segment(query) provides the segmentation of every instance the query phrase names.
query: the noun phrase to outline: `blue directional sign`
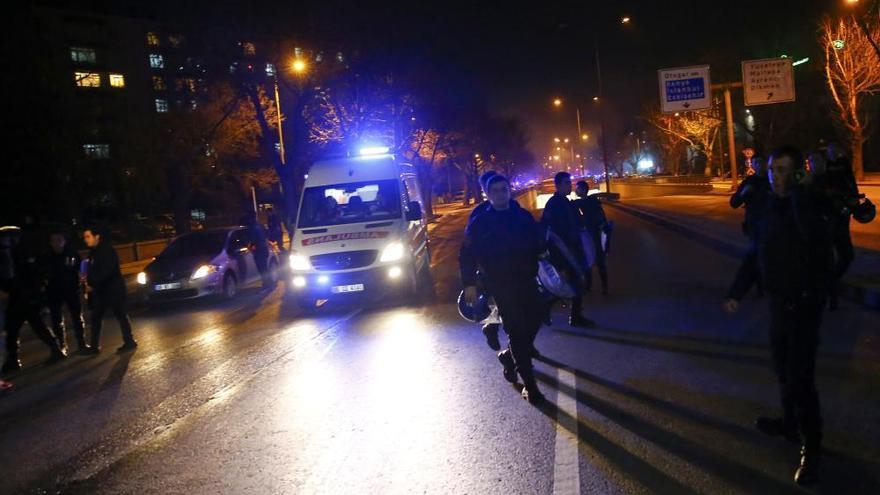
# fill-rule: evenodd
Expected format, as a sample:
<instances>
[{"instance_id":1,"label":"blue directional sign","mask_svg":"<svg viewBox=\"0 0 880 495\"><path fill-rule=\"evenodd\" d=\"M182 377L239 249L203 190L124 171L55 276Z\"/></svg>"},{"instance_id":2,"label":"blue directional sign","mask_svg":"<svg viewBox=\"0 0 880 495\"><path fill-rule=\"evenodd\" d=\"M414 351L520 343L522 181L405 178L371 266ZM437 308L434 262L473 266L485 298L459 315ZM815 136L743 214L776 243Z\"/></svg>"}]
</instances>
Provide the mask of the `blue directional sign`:
<instances>
[{"instance_id":1,"label":"blue directional sign","mask_svg":"<svg viewBox=\"0 0 880 495\"><path fill-rule=\"evenodd\" d=\"M668 102L673 102L685 100L701 99L705 97L705 81L701 78L691 78L689 79L665 81L666 87L666 97Z\"/></svg>"},{"instance_id":2,"label":"blue directional sign","mask_svg":"<svg viewBox=\"0 0 880 495\"><path fill-rule=\"evenodd\" d=\"M712 104L711 97L711 84L708 65L699 66L658 70L662 112L670 113L697 110L711 108Z\"/></svg>"}]
</instances>

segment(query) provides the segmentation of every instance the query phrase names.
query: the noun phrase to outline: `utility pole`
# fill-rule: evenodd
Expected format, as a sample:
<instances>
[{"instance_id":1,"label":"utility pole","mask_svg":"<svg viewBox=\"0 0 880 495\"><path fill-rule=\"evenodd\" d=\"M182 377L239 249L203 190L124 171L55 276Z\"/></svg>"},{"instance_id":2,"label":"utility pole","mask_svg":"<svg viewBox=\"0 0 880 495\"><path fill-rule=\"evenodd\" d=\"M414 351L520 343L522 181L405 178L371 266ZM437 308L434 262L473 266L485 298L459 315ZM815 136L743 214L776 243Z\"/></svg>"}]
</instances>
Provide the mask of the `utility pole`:
<instances>
[{"instance_id":1,"label":"utility pole","mask_svg":"<svg viewBox=\"0 0 880 495\"><path fill-rule=\"evenodd\" d=\"M731 83L712 84L712 90L723 90L725 105L725 111L727 132L728 150L732 184L731 188L734 189L737 187L738 179L738 175L735 146L734 126L731 99L731 88L743 88L743 82L733 82Z\"/></svg>"}]
</instances>

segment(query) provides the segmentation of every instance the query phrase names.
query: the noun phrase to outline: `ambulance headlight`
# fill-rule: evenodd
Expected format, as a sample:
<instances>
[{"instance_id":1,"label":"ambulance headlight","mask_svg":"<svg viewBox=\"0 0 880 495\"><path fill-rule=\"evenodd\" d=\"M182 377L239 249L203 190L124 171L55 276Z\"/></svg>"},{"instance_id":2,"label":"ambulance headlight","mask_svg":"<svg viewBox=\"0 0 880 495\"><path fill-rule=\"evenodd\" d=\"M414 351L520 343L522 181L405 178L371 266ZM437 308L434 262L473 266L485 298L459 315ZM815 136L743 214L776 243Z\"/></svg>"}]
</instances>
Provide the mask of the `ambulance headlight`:
<instances>
[{"instance_id":1,"label":"ambulance headlight","mask_svg":"<svg viewBox=\"0 0 880 495\"><path fill-rule=\"evenodd\" d=\"M147 283L147 276L145 272L139 272L137 275L136 280L139 285L146 285Z\"/></svg>"},{"instance_id":2,"label":"ambulance headlight","mask_svg":"<svg viewBox=\"0 0 880 495\"><path fill-rule=\"evenodd\" d=\"M298 271L307 271L312 269L312 266L307 257L301 254L291 253L289 260L289 265L291 270Z\"/></svg>"},{"instance_id":3,"label":"ambulance headlight","mask_svg":"<svg viewBox=\"0 0 880 495\"><path fill-rule=\"evenodd\" d=\"M385 247L382 252L379 261L382 262L391 262L400 260L404 257L405 251L403 243L399 242L393 242Z\"/></svg>"}]
</instances>

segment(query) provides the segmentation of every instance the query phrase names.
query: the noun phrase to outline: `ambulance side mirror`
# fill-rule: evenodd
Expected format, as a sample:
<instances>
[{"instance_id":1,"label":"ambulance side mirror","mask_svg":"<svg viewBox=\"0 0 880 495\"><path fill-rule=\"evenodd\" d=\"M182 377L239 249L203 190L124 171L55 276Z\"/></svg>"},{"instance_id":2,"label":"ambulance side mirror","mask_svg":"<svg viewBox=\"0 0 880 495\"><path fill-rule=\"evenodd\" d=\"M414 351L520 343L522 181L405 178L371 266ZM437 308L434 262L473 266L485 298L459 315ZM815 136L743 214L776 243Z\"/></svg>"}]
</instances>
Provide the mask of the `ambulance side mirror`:
<instances>
[{"instance_id":1,"label":"ambulance side mirror","mask_svg":"<svg viewBox=\"0 0 880 495\"><path fill-rule=\"evenodd\" d=\"M409 202L406 214L406 221L418 221L423 218L423 214L420 203L416 201Z\"/></svg>"}]
</instances>

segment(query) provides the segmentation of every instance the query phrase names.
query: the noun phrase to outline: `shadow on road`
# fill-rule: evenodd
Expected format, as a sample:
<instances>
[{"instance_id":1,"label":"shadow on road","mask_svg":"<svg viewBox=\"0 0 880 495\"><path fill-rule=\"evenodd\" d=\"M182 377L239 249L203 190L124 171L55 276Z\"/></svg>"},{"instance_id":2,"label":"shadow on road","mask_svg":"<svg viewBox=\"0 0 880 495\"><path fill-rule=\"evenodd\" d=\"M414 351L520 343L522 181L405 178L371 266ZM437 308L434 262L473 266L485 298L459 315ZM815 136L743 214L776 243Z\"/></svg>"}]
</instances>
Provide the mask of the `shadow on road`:
<instances>
[{"instance_id":1,"label":"shadow on road","mask_svg":"<svg viewBox=\"0 0 880 495\"><path fill-rule=\"evenodd\" d=\"M667 431L641 418L625 411L605 400L577 389L561 385L556 378L536 370L535 374L537 379L574 398L579 402L635 434L669 451L694 465L751 493L803 493L797 486L782 482L762 472L720 455L675 433ZM660 399L628 386L619 384L542 356L538 360L553 367L562 368L574 373L577 378L589 381L646 404L700 425L708 426L751 443L771 448L769 439L753 429L733 423ZM855 490L849 493L880 493L880 481L876 478L880 468L875 462L853 457L843 452L826 449L823 477L819 492L828 493L839 492L842 487ZM790 464L793 468L797 459L796 446L791 446ZM586 426L579 419L580 428ZM555 412L550 417L556 420ZM551 405L552 409L556 411L555 405Z\"/></svg>"},{"instance_id":2,"label":"shadow on road","mask_svg":"<svg viewBox=\"0 0 880 495\"><path fill-rule=\"evenodd\" d=\"M724 480L750 493L771 493L775 494L800 493L799 489L793 485L771 477L758 470L724 457L705 447L680 435L664 429L644 419L623 410L607 401L584 392L559 383L556 379L544 373L535 371L536 379L555 387L560 392L573 397L582 404L588 407L636 435L664 449L707 472ZM689 488L683 491L681 487L670 487L667 489L658 489L662 493L696 493ZM655 488L654 481L647 481L649 487ZM586 426L583 422L579 420L579 425ZM612 443L607 438L602 440ZM596 447L588 441L589 446Z\"/></svg>"}]
</instances>

